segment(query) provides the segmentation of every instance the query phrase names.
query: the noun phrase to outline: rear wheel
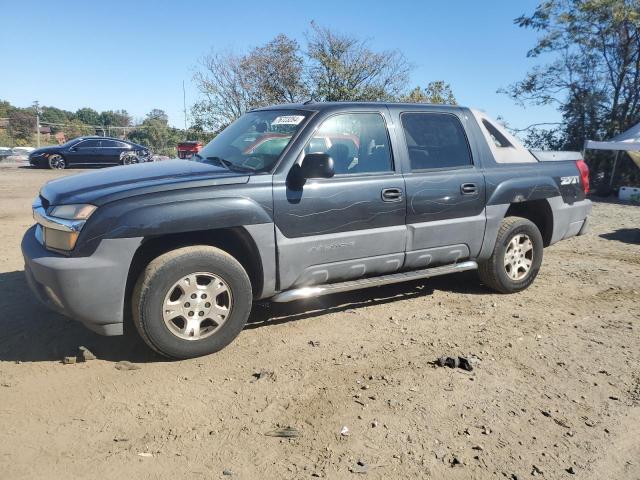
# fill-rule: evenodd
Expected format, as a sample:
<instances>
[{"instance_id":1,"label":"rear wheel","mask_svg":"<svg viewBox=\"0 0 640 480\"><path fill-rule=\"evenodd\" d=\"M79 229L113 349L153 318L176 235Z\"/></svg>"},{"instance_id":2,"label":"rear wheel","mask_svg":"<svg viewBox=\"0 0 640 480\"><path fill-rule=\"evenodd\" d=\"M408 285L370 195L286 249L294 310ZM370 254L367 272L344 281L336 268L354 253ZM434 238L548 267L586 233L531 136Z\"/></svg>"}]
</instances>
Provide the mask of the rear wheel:
<instances>
[{"instance_id":1,"label":"rear wheel","mask_svg":"<svg viewBox=\"0 0 640 480\"><path fill-rule=\"evenodd\" d=\"M222 250L208 246L192 246L178 249L160 256L151 262L141 275L134 289L132 302L134 323L145 342L156 351L170 358L191 358L216 352L228 345L242 330L250 313L252 304L252 288L247 274L239 262Z\"/></svg>"},{"instance_id":2,"label":"rear wheel","mask_svg":"<svg viewBox=\"0 0 640 480\"><path fill-rule=\"evenodd\" d=\"M50 169L65 169L67 166L66 160L60 155L59 154L55 154L48 157L48 165Z\"/></svg>"},{"instance_id":3,"label":"rear wheel","mask_svg":"<svg viewBox=\"0 0 640 480\"><path fill-rule=\"evenodd\" d=\"M543 240L537 226L527 219L519 217L508 217L502 221L491 257L484 261L480 262L478 272L483 283L489 287L501 293L514 293L526 289L534 280L537 275L541 265L543 256Z\"/></svg>"}]
</instances>

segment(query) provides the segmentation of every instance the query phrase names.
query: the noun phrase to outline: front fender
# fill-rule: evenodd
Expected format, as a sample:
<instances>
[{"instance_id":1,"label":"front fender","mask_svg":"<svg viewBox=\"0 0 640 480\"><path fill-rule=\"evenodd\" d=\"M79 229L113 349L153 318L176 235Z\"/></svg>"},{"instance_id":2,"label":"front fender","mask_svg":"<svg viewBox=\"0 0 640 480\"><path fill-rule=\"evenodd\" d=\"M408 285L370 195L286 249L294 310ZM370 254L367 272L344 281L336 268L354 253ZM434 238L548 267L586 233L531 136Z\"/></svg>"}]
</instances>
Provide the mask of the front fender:
<instances>
[{"instance_id":1,"label":"front fender","mask_svg":"<svg viewBox=\"0 0 640 480\"><path fill-rule=\"evenodd\" d=\"M105 205L99 208L85 225L78 240L78 255L86 255L95 250L102 239L111 238L147 237L206 230L271 223L272 219L270 205L266 201L263 205L250 198L242 196L230 196L190 198L172 198L166 195L158 195L149 198L135 197Z\"/></svg>"}]
</instances>

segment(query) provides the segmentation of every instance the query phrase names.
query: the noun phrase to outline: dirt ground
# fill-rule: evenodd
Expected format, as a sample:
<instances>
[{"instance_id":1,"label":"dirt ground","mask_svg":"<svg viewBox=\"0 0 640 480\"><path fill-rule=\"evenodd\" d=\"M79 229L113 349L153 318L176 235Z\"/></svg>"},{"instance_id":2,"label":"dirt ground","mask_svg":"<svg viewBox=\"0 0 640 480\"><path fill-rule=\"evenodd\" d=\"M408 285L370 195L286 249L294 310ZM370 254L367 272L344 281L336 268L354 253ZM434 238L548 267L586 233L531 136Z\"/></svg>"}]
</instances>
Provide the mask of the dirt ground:
<instances>
[{"instance_id":1,"label":"dirt ground","mask_svg":"<svg viewBox=\"0 0 640 480\"><path fill-rule=\"evenodd\" d=\"M218 354L194 360L167 362L150 352L137 338L101 337L37 304L25 283L19 243L31 220L30 204L43 182L64 174L10 167L0 168L0 374L0 479L136 478L173 479L351 478L520 479L536 476L552 479L640 479L640 207L598 202L594 205L591 234L548 247L538 280L525 292L509 296L493 294L478 283L474 272L278 306L255 306L248 326L234 343ZM432 360L444 354L469 355L478 359L473 372L436 367ZM79 345L87 346L99 359L74 365L61 364L62 357L76 354ZM299 436L284 438L269 435L282 427L292 427ZM121 371L115 367L124 359L141 368ZM255 372L274 371L256 380Z\"/></svg>"}]
</instances>

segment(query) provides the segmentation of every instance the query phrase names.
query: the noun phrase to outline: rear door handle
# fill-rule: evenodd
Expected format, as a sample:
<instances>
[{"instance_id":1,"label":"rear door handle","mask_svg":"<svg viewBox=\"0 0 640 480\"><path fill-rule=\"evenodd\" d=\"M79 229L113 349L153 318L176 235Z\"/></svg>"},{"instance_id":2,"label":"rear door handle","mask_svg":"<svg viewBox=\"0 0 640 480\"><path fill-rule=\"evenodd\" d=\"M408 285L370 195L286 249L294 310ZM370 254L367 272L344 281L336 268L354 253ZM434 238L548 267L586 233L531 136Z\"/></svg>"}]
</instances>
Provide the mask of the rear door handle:
<instances>
[{"instance_id":1,"label":"rear door handle","mask_svg":"<svg viewBox=\"0 0 640 480\"><path fill-rule=\"evenodd\" d=\"M476 184L472 183L465 183L461 185L460 189L462 194L465 195L477 195L478 193L478 188Z\"/></svg>"},{"instance_id":2,"label":"rear door handle","mask_svg":"<svg viewBox=\"0 0 640 480\"><path fill-rule=\"evenodd\" d=\"M382 200L386 202L394 202L401 201L403 197L403 193L402 189L398 188L387 188L382 190Z\"/></svg>"}]
</instances>

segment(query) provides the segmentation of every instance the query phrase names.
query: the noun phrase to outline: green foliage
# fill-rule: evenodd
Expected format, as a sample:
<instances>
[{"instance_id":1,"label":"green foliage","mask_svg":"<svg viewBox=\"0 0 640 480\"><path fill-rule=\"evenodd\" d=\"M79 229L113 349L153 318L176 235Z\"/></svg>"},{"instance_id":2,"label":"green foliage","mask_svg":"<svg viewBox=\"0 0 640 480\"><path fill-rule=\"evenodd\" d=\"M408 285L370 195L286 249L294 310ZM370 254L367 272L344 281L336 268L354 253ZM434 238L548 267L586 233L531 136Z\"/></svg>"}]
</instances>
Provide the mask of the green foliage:
<instances>
[{"instance_id":1,"label":"green foliage","mask_svg":"<svg viewBox=\"0 0 640 480\"><path fill-rule=\"evenodd\" d=\"M41 122L60 124L51 126L53 134L60 132L67 139L96 134L96 126L104 126L104 132L120 138L126 136L131 141L148 146L154 153L172 156L176 156L176 147L179 142L188 139L208 142L215 134L207 132L203 128L186 131L168 126L168 115L163 110L154 109L146 115L145 120L139 125L132 125L131 116L124 110L107 111L100 113L90 108L82 108L74 113L53 107L41 107ZM36 146L36 117L34 108L18 108L5 101L0 101L0 118L8 118L6 125L0 123L0 146ZM55 135L49 136L41 135L41 145L53 144L57 143ZM114 128L122 126L129 129Z\"/></svg>"},{"instance_id":2,"label":"green foliage","mask_svg":"<svg viewBox=\"0 0 640 480\"><path fill-rule=\"evenodd\" d=\"M307 34L307 52L309 59L309 75L314 98L327 101L356 100L393 100L401 94L406 86L411 67L402 53L396 50L375 52L369 47L368 42L351 35L341 34L311 22L311 32Z\"/></svg>"},{"instance_id":3,"label":"green foliage","mask_svg":"<svg viewBox=\"0 0 640 480\"><path fill-rule=\"evenodd\" d=\"M86 107L80 109L76 111L75 116L79 121L85 124L90 125L101 125L101 115L95 110L91 108Z\"/></svg>"},{"instance_id":4,"label":"green foliage","mask_svg":"<svg viewBox=\"0 0 640 480\"><path fill-rule=\"evenodd\" d=\"M26 111L16 109L11 111L9 114L9 122L7 132L9 135L17 141L23 142L23 145L30 139L35 132L36 126L35 116L31 113Z\"/></svg>"},{"instance_id":5,"label":"green foliage","mask_svg":"<svg viewBox=\"0 0 640 480\"><path fill-rule=\"evenodd\" d=\"M430 82L424 90L419 86L416 87L406 95L400 97L400 101L404 102L453 105L458 105L450 85L441 80Z\"/></svg>"},{"instance_id":6,"label":"green foliage","mask_svg":"<svg viewBox=\"0 0 640 480\"><path fill-rule=\"evenodd\" d=\"M175 156L177 144L184 139L184 131L168 126L168 116L163 110L157 109L153 109L146 117L142 124L136 127L128 136L129 140L149 147L154 153L164 155Z\"/></svg>"},{"instance_id":7,"label":"green foliage","mask_svg":"<svg viewBox=\"0 0 640 480\"><path fill-rule=\"evenodd\" d=\"M126 110L118 110L114 111L110 110L109 111L105 111L100 114L100 120L99 125L110 126L123 127L132 126L132 119Z\"/></svg>"},{"instance_id":8,"label":"green foliage","mask_svg":"<svg viewBox=\"0 0 640 480\"><path fill-rule=\"evenodd\" d=\"M562 114L565 124L562 134L564 148L581 149L586 139L605 139L627 129L640 121L640 0L544 0L530 16L524 15L515 20L516 25L534 30L540 34L537 44L527 53L529 57L551 56L552 62L535 67L524 78L504 91L522 104L555 104Z\"/></svg>"}]
</instances>

